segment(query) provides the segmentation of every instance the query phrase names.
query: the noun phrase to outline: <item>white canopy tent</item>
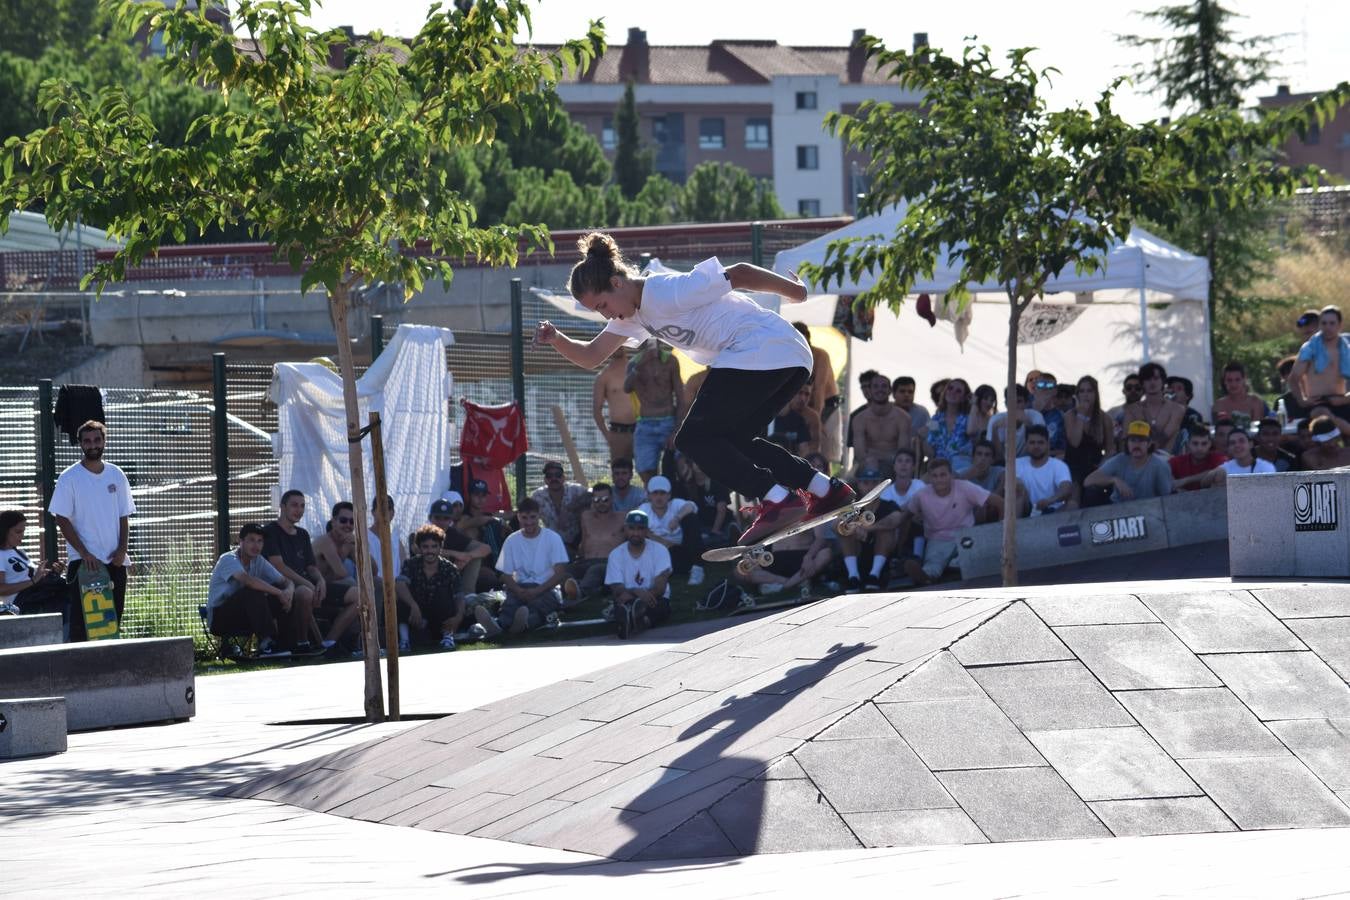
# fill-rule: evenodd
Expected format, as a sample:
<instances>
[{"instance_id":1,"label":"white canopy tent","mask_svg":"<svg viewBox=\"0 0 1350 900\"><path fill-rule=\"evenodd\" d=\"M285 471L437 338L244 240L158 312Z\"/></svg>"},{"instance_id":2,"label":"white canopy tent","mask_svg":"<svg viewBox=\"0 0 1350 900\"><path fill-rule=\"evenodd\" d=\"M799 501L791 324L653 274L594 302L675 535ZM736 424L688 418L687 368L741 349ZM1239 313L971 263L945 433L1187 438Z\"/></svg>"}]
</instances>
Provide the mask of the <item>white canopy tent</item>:
<instances>
[{"instance_id":1,"label":"white canopy tent","mask_svg":"<svg viewBox=\"0 0 1350 900\"><path fill-rule=\"evenodd\" d=\"M1080 275L1070 268L1048 281L1044 307L1048 319L1058 319L1061 327L1045 329L1050 335L1019 345L1019 376L1032 368L1051 372L1067 383L1087 374L1098 378L1106 408L1121 402L1120 384L1126 374L1148 359L1162 363L1169 373L1190 378L1195 386L1195 407L1207 412L1212 398L1211 353L1208 337L1208 271L1205 259L1184 252L1138 227L1127 239L1111 248L1098 272ZM876 369L889 376L910 375L918 381L918 401L928 406L927 386L941 378L961 376L974 386L985 382L1000 388L1006 380L1007 298L999 284L968 285L974 298L964 344L956 342L957 325L940 319L934 328L912 311L912 298L899 317L879 307L870 341L850 340L851 370ZM894 235L904 213L895 207L775 255L774 269L781 273L795 270L804 262L824 263L829 243L844 238ZM957 269L941 263L932 278L915 283L912 294L928 293L937 298L957 282ZM855 282L829 286L832 292L845 295L861 293L875 282L866 272Z\"/></svg>"}]
</instances>

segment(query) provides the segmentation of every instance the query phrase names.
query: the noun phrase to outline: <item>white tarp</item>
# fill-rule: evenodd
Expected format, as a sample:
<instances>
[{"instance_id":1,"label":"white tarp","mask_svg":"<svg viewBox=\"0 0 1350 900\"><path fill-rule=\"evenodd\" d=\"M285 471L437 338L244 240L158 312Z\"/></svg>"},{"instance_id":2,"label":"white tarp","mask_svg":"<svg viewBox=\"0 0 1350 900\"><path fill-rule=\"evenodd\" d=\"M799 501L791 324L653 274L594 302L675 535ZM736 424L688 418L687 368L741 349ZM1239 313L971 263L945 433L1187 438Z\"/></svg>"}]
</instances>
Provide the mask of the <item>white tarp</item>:
<instances>
[{"instance_id":1,"label":"white tarp","mask_svg":"<svg viewBox=\"0 0 1350 900\"><path fill-rule=\"evenodd\" d=\"M1094 274L1080 276L1070 268L1048 283L1046 306L1078 304L1083 310L1067 328L1037 343L1019 346L1019 378L1032 368L1048 370L1066 383L1086 374L1098 378L1104 407L1121 403L1120 382L1145 359L1160 362L1170 373L1190 378L1195 385L1195 408L1209 410L1212 393L1207 311L1208 273L1206 261L1183 251L1136 227L1127 240L1116 244L1106 255L1106 265ZM879 306L871 341L850 340L850 369L855 373L873 368L889 376L912 375L918 383L917 401L928 405L927 386L940 378L962 376L975 386L985 382L999 388L1006 382L1007 301L999 285L969 285L974 301L968 335L962 348L955 339L953 324L940 319L933 329L915 313L911 296L898 317ZM903 215L894 209L856 222L775 256L774 270L784 273L807 261L823 264L829 243L845 237L892 236ZM917 282L911 292L940 295L957 282L956 269L939 264L933 278ZM875 283L865 272L858 281L828 288L838 294L858 294Z\"/></svg>"},{"instance_id":2,"label":"white tarp","mask_svg":"<svg viewBox=\"0 0 1350 900\"><path fill-rule=\"evenodd\" d=\"M450 330L429 326L402 324L377 360L357 381L359 420L364 427L372 410L381 415L387 486L396 506L392 534L398 541L426 520L427 509L449 486L451 423L447 405L454 385L446 364L446 347L454 343ZM279 465L279 483L274 489L274 501L287 489L303 490L308 500L304 525L314 538L322 534L333 504L343 499L368 505L375 493L369 438L363 441L367 498L351 497L346 424L340 375L321 363L278 363L269 395L278 407L279 429L272 442Z\"/></svg>"}]
</instances>

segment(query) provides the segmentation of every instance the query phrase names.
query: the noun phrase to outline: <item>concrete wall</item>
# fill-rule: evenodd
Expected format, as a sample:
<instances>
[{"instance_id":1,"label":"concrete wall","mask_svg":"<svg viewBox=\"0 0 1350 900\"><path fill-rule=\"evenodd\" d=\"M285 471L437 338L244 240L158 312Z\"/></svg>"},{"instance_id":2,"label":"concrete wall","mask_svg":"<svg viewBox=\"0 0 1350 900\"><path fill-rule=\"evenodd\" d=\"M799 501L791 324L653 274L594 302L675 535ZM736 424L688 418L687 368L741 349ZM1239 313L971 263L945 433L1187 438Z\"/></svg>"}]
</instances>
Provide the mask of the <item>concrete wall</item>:
<instances>
[{"instance_id":1,"label":"concrete wall","mask_svg":"<svg viewBox=\"0 0 1350 900\"><path fill-rule=\"evenodd\" d=\"M1227 503L1223 490L1207 490L1174 494L1167 497L1132 501L1019 520L1017 524L1018 567L1021 571L1077 563L1089 565L1096 560L1223 539L1227 531ZM1002 560L1002 522L963 529L958 536L958 562L963 578L974 578L999 573Z\"/></svg>"},{"instance_id":2,"label":"concrete wall","mask_svg":"<svg viewBox=\"0 0 1350 900\"><path fill-rule=\"evenodd\" d=\"M1238 577L1327 577L1350 578L1350 524L1347 520L1347 497L1350 493L1350 468L1323 472L1279 473L1229 479L1227 518L1231 575Z\"/></svg>"},{"instance_id":3,"label":"concrete wall","mask_svg":"<svg viewBox=\"0 0 1350 900\"><path fill-rule=\"evenodd\" d=\"M147 388L152 386L146 367L143 351L140 346L122 345L96 351L92 357L57 375L54 380L58 384L79 384L136 388L140 387Z\"/></svg>"}]
</instances>

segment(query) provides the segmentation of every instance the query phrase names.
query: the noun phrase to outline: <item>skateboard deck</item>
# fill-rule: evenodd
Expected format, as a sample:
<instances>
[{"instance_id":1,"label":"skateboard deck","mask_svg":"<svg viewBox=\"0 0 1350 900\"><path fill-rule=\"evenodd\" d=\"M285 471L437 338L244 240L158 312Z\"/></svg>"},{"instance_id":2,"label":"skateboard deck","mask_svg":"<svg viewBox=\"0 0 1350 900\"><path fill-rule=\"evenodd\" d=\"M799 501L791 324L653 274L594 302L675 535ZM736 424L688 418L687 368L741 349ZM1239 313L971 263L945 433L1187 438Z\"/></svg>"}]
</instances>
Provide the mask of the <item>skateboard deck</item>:
<instances>
[{"instance_id":1,"label":"skateboard deck","mask_svg":"<svg viewBox=\"0 0 1350 900\"><path fill-rule=\"evenodd\" d=\"M827 514L803 520L777 532L754 544L709 549L702 554L702 560L709 562L723 562L736 561L737 569L744 575L748 575L756 566L765 568L773 564L773 554L769 548L776 543L811 530L823 524L838 520L836 527L840 534L850 534L858 521L868 524L875 520L868 507L875 503L886 488L890 486L892 480L888 479L878 485L864 496Z\"/></svg>"},{"instance_id":2,"label":"skateboard deck","mask_svg":"<svg viewBox=\"0 0 1350 900\"><path fill-rule=\"evenodd\" d=\"M88 641L118 638L119 624L115 607L113 587L107 568L100 564L95 566L80 565L78 576L82 612Z\"/></svg>"}]
</instances>

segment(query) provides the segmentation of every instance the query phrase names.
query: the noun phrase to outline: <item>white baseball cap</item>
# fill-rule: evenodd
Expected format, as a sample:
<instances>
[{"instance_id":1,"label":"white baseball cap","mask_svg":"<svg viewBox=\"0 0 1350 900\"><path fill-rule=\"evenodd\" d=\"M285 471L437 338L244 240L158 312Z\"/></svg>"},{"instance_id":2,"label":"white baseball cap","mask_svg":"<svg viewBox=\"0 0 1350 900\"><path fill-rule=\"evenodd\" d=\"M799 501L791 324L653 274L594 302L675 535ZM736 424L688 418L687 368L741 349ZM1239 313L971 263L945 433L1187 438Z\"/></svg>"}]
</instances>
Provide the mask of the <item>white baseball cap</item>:
<instances>
[{"instance_id":1,"label":"white baseball cap","mask_svg":"<svg viewBox=\"0 0 1350 900\"><path fill-rule=\"evenodd\" d=\"M656 475L649 480L646 485L647 492L662 491L669 493L671 490L671 482L667 477L660 475Z\"/></svg>"}]
</instances>

